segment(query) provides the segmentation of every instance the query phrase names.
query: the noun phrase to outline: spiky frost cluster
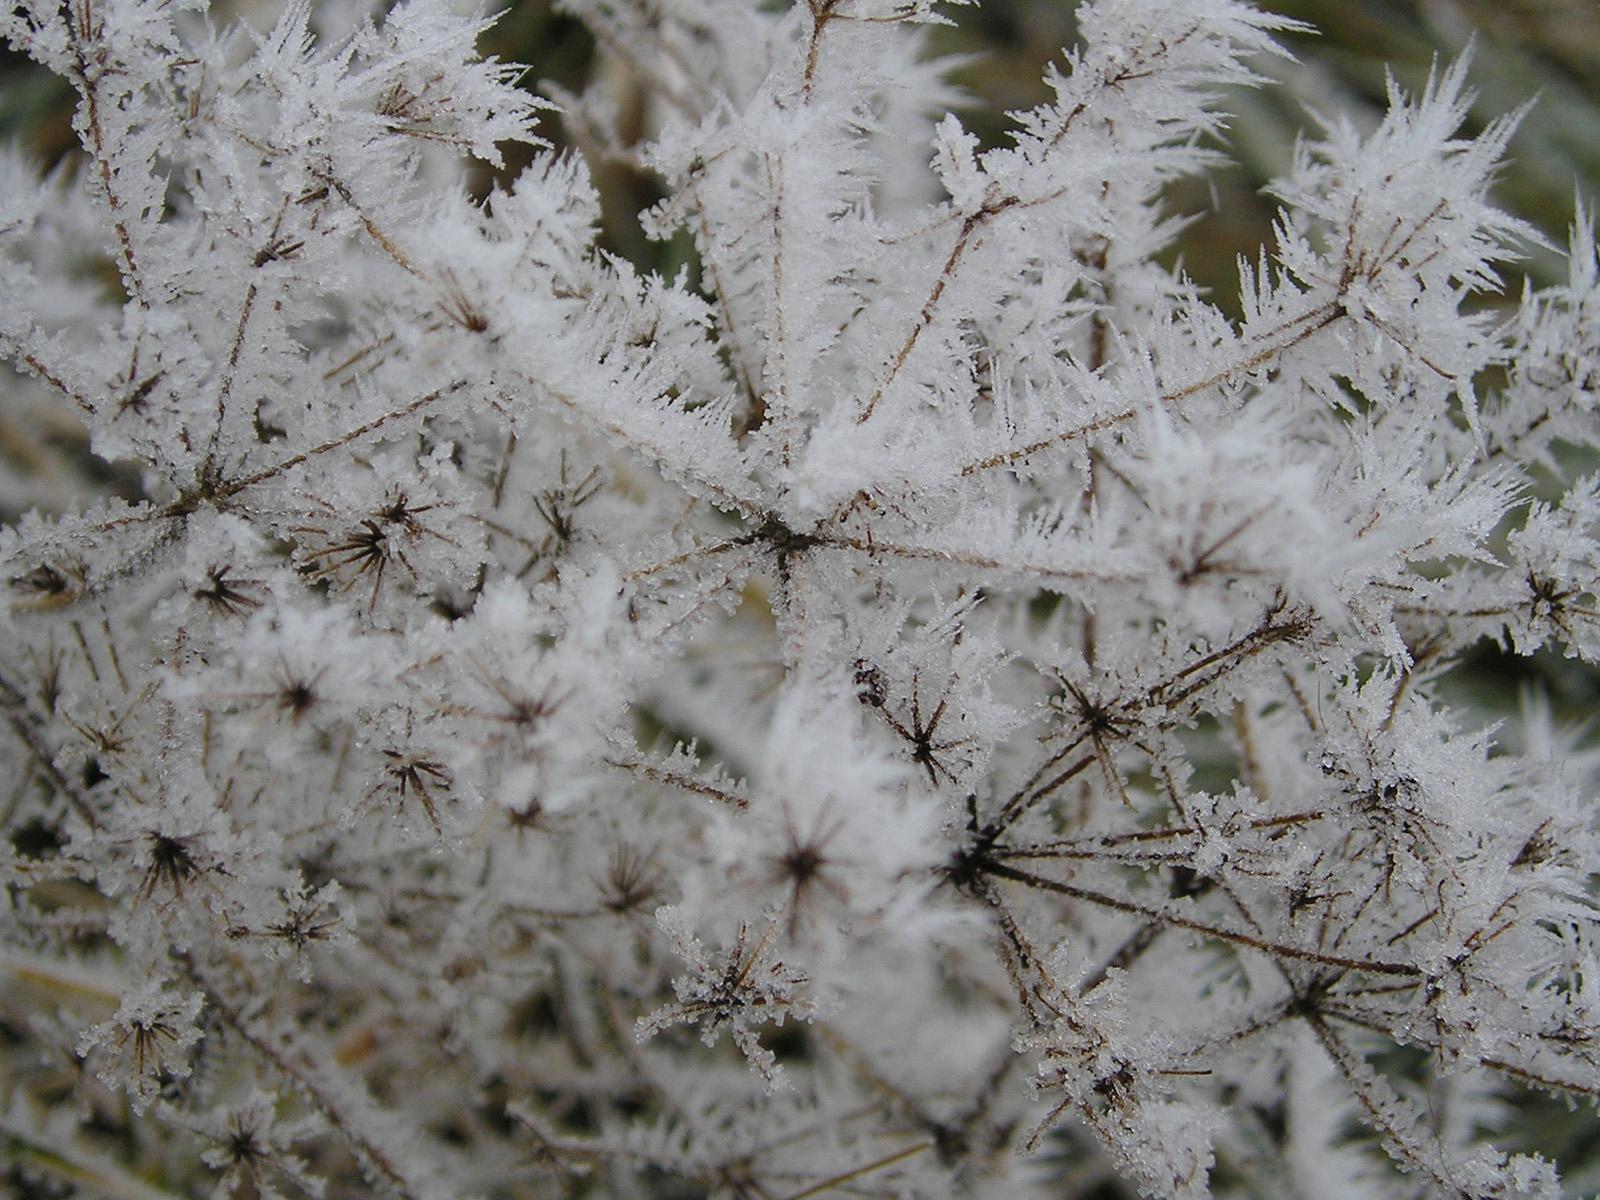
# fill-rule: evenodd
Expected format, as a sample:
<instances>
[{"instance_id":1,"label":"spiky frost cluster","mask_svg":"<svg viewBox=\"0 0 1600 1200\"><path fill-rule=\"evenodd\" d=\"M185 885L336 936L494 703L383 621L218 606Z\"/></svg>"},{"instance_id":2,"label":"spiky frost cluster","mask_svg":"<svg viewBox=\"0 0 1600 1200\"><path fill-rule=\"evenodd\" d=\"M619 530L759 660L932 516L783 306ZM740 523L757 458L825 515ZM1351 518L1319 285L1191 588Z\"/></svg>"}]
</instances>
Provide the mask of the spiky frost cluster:
<instances>
[{"instance_id":1,"label":"spiky frost cluster","mask_svg":"<svg viewBox=\"0 0 1600 1200\"><path fill-rule=\"evenodd\" d=\"M647 138L630 142L605 89L559 99L583 139L661 179L648 230L693 238L696 271L667 280L596 250L598 203L582 162L543 150L516 69L475 56L483 21L441 0L409 0L370 20L357 4L291 2L263 33L206 16L204 0L24 0L0 16L4 38L73 84L81 155L46 178L11 153L0 171L0 332L9 423L81 421L105 469L41 482L7 462L0 548L0 740L6 765L0 1125L12 1184L61 1175L117 1195L573 1197L1559 1196L1555 1166L1485 1140L1529 1088L1591 1101L1600 1093L1593 766L1537 713L1496 738L1439 704L1438 682L1478 642L1599 659L1600 478L1580 474L1600 440L1600 282L1581 213L1568 284L1488 306L1530 231L1486 195L1514 117L1465 137L1465 65L1450 66L1367 131L1335 118L1300 149L1235 323L1155 258L1175 233L1163 189L1216 165L1224 86L1257 83L1288 23L1233 0L1089 0L1045 105L1018 115L1011 145L980 150L923 41L931 0L571 0L645 98ZM533 165L480 201L464 182L507 141L533 145Z\"/></svg>"}]
</instances>

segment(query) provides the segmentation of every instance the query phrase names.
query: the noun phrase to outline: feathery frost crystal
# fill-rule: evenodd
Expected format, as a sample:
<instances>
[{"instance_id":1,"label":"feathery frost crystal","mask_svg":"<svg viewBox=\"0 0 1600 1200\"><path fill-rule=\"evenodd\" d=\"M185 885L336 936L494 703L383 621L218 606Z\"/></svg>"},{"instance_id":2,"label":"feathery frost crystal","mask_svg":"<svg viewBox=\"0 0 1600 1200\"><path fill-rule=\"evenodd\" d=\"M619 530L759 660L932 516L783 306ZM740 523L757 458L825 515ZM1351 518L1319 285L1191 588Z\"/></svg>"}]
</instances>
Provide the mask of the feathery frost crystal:
<instances>
[{"instance_id":1,"label":"feathery frost crystal","mask_svg":"<svg viewBox=\"0 0 1600 1200\"><path fill-rule=\"evenodd\" d=\"M81 152L45 177L11 151L0 171L0 329L8 429L85 428L94 458L31 477L26 455L0 461L0 743L10 778L4 803L0 1131L11 1186L62 1176L113 1195L488 1197L1559 1197L1556 1163L1494 1148L1493 1131L1539 1090L1591 1103L1600 1092L1593 757L1562 738L1537 700L1499 731L1443 707L1438 684L1479 643L1600 661L1600 333L1600 283L1587 215L1577 214L1569 283L1491 304L1534 232L1488 197L1515 115L1467 136L1467 62L1445 65L1371 129L1332 116L1299 147L1235 322L1155 257L1177 232L1163 189L1219 163L1225 87L1263 83L1290 23L1233 0L1088 0L1043 103L989 150L946 111L957 98L924 42L934 0L568 0L646 97L641 141L603 88L555 98L584 142L661 180L645 229L693 243L693 270L666 279L597 249L599 202L583 163L539 142L544 103L474 45L486 22L446 1L288 3L269 28L233 24L198 0L23 0L0 14L5 40L72 84ZM511 142L532 146L532 163L481 199L467 184Z\"/></svg>"}]
</instances>

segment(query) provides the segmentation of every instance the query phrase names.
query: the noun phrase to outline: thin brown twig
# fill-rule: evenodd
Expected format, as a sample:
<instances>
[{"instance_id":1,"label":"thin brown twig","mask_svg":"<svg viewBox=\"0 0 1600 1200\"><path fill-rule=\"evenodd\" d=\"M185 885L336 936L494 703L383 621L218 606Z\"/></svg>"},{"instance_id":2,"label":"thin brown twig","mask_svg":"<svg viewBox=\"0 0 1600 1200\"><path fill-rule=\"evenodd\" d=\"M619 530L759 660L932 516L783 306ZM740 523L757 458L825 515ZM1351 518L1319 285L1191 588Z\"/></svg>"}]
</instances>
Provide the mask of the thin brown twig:
<instances>
[{"instance_id":1,"label":"thin brown twig","mask_svg":"<svg viewBox=\"0 0 1600 1200\"><path fill-rule=\"evenodd\" d=\"M1376 974L1421 977L1421 969L1408 963L1346 957L1288 944L1181 915L1170 910L1117 897L1096 890L1035 875L990 859L979 859L976 867L985 873L1103 907L1160 922L1271 955Z\"/></svg>"}]
</instances>

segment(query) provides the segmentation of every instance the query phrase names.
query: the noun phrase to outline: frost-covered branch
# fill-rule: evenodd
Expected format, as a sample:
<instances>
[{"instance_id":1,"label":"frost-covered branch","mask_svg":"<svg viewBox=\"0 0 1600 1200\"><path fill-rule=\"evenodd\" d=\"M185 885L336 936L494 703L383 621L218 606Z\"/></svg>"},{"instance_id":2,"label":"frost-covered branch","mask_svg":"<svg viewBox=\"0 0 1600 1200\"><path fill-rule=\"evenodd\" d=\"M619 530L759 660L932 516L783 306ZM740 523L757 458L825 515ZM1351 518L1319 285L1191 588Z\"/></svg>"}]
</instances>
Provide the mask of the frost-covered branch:
<instances>
[{"instance_id":1,"label":"frost-covered branch","mask_svg":"<svg viewBox=\"0 0 1600 1200\"><path fill-rule=\"evenodd\" d=\"M583 160L545 145L519 68L478 56L485 20L443 0L251 8L259 27L164 0L13 4L0 35L72 85L79 151L47 176L11 152L0 175L0 352L13 368L1 431L74 429L90 448L46 487L0 456L0 826L0 1171L134 1196L825 1196L1559 1196L1558 1164L1488 1144L1532 1092L1600 1097L1594 756L1532 697L1499 727L1443 701L1475 649L1600 660L1600 479L1595 474L1600 288L1589 213L1577 213L1566 282L1489 305L1536 234L1490 195L1518 113L1469 134L1466 58L1369 121L1325 115L1270 189L1283 208L1241 276L1237 320L1169 266L1171 184L1222 162L1228 88L1266 84L1295 25L1236 0L1087 0L1043 104L1015 115L1010 145L981 147L925 27L963 15L932 0L569 0L638 106L624 115L605 81L557 98L579 142L655 176L646 232L694 249L676 278L600 250L600 201ZM480 182L511 142L526 166L496 187Z\"/></svg>"}]
</instances>

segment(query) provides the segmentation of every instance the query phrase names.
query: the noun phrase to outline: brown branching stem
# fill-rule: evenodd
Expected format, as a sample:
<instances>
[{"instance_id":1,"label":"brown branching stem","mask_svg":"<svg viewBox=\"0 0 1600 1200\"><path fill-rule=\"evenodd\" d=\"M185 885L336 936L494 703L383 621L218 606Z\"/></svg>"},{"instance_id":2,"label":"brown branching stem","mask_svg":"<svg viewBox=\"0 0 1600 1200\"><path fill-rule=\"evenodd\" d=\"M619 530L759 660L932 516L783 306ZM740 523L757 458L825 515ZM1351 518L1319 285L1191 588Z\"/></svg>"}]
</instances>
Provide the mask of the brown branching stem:
<instances>
[{"instance_id":1,"label":"brown branching stem","mask_svg":"<svg viewBox=\"0 0 1600 1200\"><path fill-rule=\"evenodd\" d=\"M388 1189L401 1200L421 1200L431 1194L429 1189L410 1180L388 1152L376 1144L358 1127L358 1123L345 1109L343 1104L318 1082L312 1069L281 1049L231 1002L224 998L192 961L185 960L186 971L206 993L207 1003L226 1027L271 1068L296 1087L323 1116L354 1153Z\"/></svg>"},{"instance_id":2,"label":"brown branching stem","mask_svg":"<svg viewBox=\"0 0 1600 1200\"><path fill-rule=\"evenodd\" d=\"M1311 948L1296 946L1187 916L1169 909L1133 901L1079 885L1054 880L1018 869L1002 862L981 857L973 866L982 873L1092 904L1192 932L1272 956L1375 974L1421 978L1422 971L1413 964L1329 954Z\"/></svg>"}]
</instances>

